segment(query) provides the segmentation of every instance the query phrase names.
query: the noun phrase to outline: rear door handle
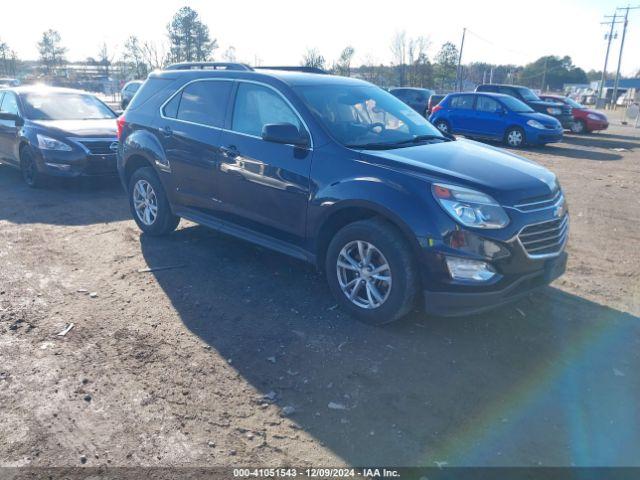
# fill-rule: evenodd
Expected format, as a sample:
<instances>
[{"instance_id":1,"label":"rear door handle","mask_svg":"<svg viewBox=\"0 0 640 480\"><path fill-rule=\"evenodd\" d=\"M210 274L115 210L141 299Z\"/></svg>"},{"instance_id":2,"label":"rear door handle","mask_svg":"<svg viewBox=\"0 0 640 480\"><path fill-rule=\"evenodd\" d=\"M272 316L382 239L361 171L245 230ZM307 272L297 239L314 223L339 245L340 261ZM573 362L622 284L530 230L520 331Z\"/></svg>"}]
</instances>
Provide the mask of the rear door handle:
<instances>
[{"instance_id":1,"label":"rear door handle","mask_svg":"<svg viewBox=\"0 0 640 480\"><path fill-rule=\"evenodd\" d=\"M233 158L238 157L239 153L236 146L234 145L229 145L231 146L226 146L220 147L220 151L224 157L229 158Z\"/></svg>"},{"instance_id":2,"label":"rear door handle","mask_svg":"<svg viewBox=\"0 0 640 480\"><path fill-rule=\"evenodd\" d=\"M160 129L160 130L163 136L168 137L172 136L172 130L170 126L166 126Z\"/></svg>"}]
</instances>

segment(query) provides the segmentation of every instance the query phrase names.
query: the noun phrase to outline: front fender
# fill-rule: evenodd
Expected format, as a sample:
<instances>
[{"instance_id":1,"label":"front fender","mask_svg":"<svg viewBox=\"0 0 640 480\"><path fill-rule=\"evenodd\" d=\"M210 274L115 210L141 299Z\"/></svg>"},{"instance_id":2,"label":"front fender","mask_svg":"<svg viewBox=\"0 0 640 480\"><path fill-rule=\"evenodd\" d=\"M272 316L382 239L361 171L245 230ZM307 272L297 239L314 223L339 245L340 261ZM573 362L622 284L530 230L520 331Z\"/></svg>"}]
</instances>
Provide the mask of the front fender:
<instances>
[{"instance_id":1,"label":"front fender","mask_svg":"<svg viewBox=\"0 0 640 480\"><path fill-rule=\"evenodd\" d=\"M387 219L398 227L417 248L420 238L440 237L436 217L441 213L429 207L436 206L429 189L423 180L402 175L402 183L394 182L393 178L365 177L353 177L336 182L318 190L310 206L309 225L311 238L317 238L325 222L338 211L354 207L370 210ZM392 177L391 172L387 172L387 177Z\"/></svg>"}]
</instances>

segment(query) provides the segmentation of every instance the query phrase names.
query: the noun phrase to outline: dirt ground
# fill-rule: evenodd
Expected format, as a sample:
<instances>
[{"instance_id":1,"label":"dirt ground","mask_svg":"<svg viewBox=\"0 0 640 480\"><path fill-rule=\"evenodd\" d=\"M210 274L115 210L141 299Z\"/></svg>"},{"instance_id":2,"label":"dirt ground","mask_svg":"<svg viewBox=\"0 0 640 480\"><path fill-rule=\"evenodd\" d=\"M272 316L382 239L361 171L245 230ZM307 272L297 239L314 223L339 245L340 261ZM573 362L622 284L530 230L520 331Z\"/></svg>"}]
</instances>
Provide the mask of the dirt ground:
<instances>
[{"instance_id":1,"label":"dirt ground","mask_svg":"<svg viewBox=\"0 0 640 480\"><path fill-rule=\"evenodd\" d=\"M36 192L22 185L18 172L0 165L0 466L124 466L445 465L501 466L640 465L640 252L640 129L618 126L601 135L567 136L564 143L520 152L557 172L567 195L572 216L567 274L540 293L490 313L454 319L429 318L418 312L401 322L381 329L360 324L337 310L322 277L303 263L183 221L176 233L162 239L143 237L130 217L126 199L118 182L58 182ZM154 272L138 272L146 267L178 267ZM75 325L65 336L57 336L69 322Z\"/></svg>"}]
</instances>

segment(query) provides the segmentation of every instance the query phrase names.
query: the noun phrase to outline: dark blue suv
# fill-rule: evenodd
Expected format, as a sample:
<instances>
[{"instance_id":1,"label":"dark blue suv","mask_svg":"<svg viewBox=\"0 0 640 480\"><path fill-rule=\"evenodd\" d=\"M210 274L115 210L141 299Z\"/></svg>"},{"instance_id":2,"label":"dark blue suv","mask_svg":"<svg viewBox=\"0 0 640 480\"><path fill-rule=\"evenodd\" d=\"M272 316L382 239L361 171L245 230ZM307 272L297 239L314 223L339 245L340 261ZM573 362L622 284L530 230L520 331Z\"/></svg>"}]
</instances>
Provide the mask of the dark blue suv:
<instances>
[{"instance_id":1,"label":"dark blue suv","mask_svg":"<svg viewBox=\"0 0 640 480\"><path fill-rule=\"evenodd\" d=\"M415 111L389 93L366 82L350 78L285 71L257 71L239 64L178 65L150 75L118 122L119 134L118 170L129 197L133 218L147 235L169 234L181 217L315 264L324 270L332 291L342 308L369 323L381 324L401 318L420 300L427 312L442 315L466 314L501 304L555 280L565 270L568 217L563 194L554 174L535 163L496 148L442 134Z\"/></svg>"}]
</instances>

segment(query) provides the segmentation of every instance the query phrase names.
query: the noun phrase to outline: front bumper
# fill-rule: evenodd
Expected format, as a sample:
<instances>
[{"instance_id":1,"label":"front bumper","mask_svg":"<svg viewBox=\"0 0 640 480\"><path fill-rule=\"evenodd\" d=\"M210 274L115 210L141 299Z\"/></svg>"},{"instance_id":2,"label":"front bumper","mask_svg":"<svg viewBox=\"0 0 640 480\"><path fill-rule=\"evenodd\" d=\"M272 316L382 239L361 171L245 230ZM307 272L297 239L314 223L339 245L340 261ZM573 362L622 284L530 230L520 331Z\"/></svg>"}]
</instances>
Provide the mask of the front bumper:
<instances>
[{"instance_id":1,"label":"front bumper","mask_svg":"<svg viewBox=\"0 0 640 480\"><path fill-rule=\"evenodd\" d=\"M563 128L551 129L539 129L529 128L526 133L527 143L534 145L541 145L549 143L555 143L560 142L563 138Z\"/></svg>"},{"instance_id":2,"label":"front bumper","mask_svg":"<svg viewBox=\"0 0 640 480\"><path fill-rule=\"evenodd\" d=\"M457 292L447 291L423 291L425 313L446 317L467 315L492 309L513 301L549 284L565 272L567 260L567 252L562 252L559 256L544 261L539 270L525 274L514 280L505 287L497 290Z\"/></svg>"},{"instance_id":3,"label":"front bumper","mask_svg":"<svg viewBox=\"0 0 640 480\"><path fill-rule=\"evenodd\" d=\"M59 177L86 177L117 176L116 156L115 153L111 154L98 155L75 151L68 152L48 150L38 150L38 166L41 172L47 175Z\"/></svg>"},{"instance_id":4,"label":"front bumper","mask_svg":"<svg viewBox=\"0 0 640 480\"><path fill-rule=\"evenodd\" d=\"M586 119L585 122L585 126L588 131L598 131L605 130L609 127L609 122L605 121Z\"/></svg>"}]
</instances>

